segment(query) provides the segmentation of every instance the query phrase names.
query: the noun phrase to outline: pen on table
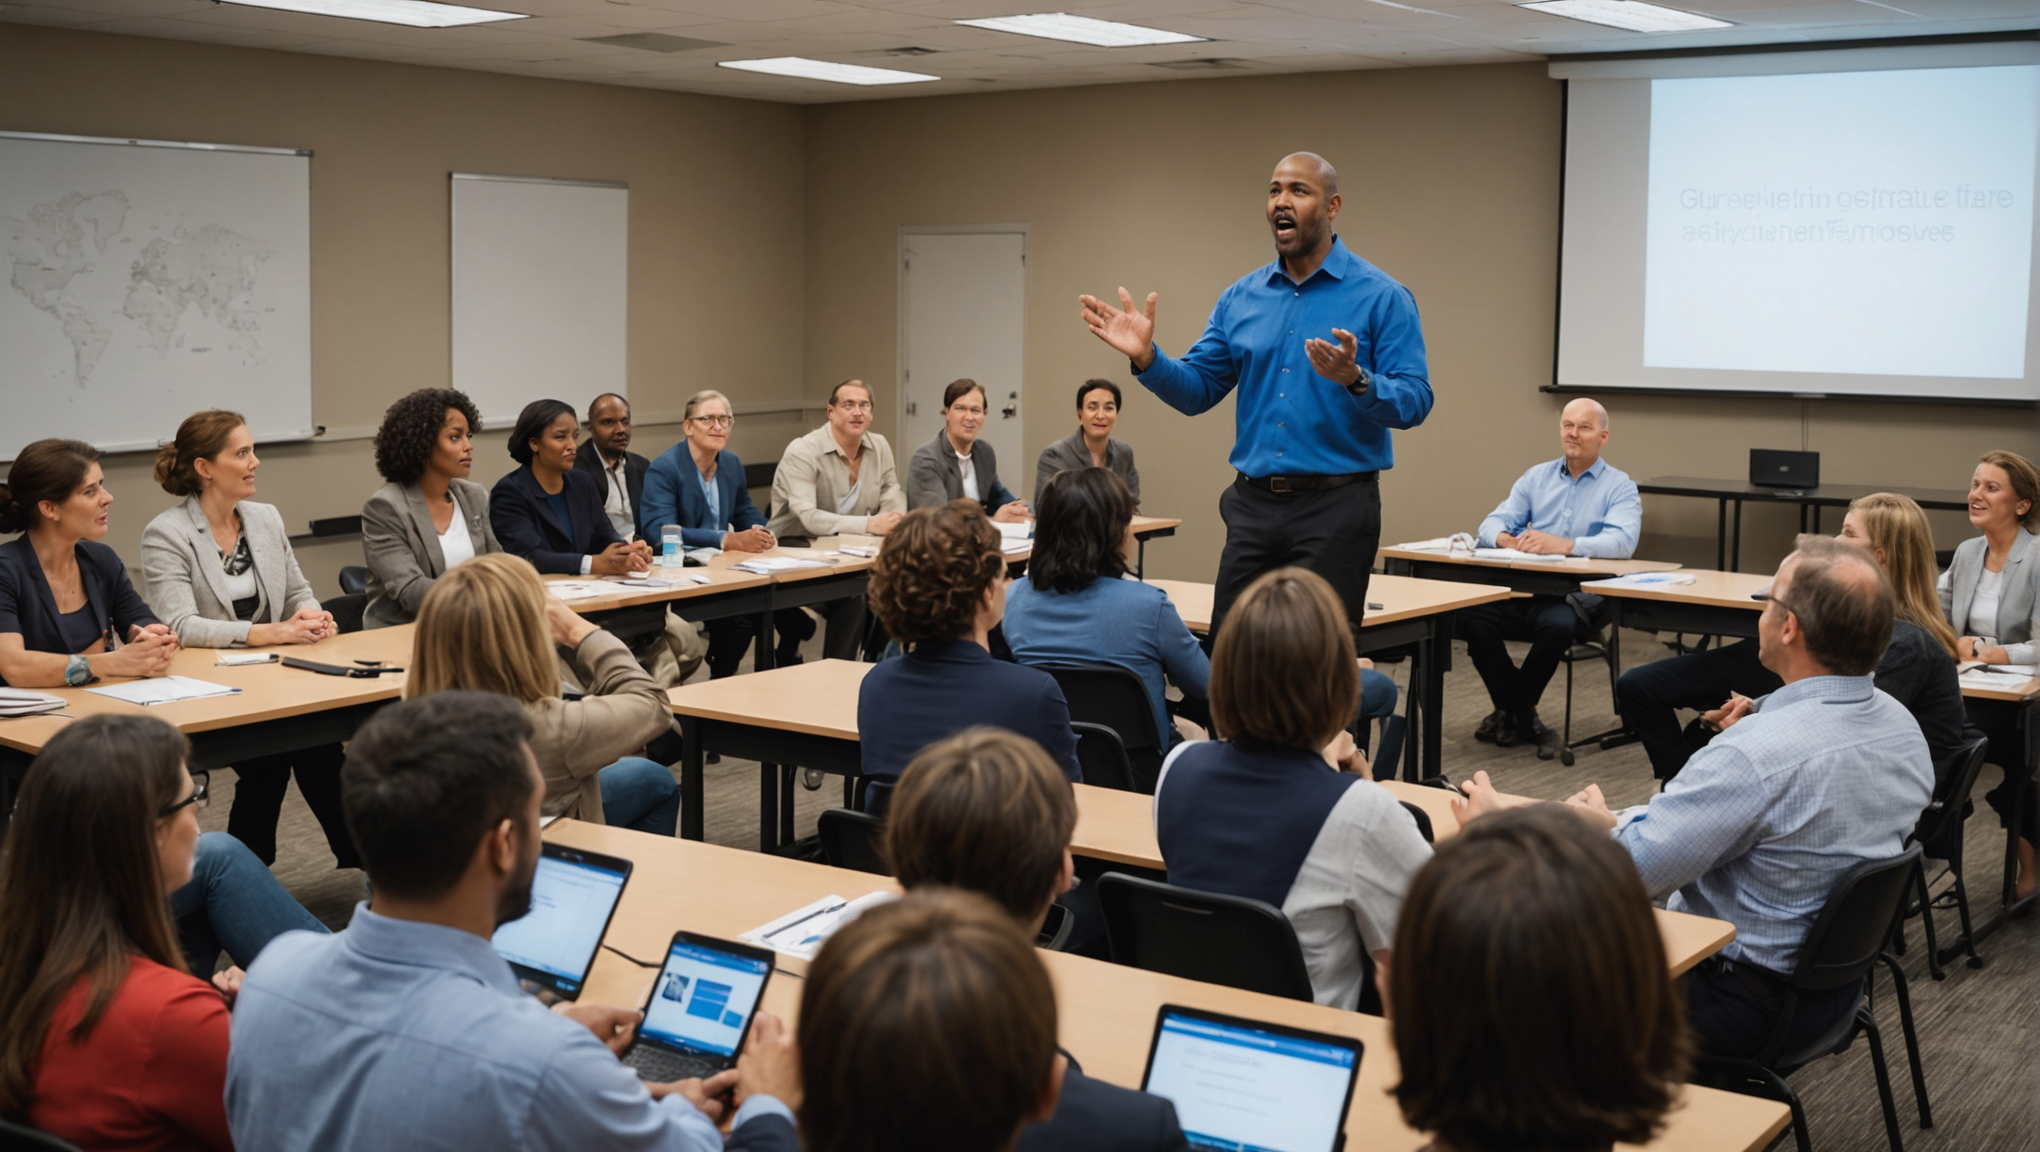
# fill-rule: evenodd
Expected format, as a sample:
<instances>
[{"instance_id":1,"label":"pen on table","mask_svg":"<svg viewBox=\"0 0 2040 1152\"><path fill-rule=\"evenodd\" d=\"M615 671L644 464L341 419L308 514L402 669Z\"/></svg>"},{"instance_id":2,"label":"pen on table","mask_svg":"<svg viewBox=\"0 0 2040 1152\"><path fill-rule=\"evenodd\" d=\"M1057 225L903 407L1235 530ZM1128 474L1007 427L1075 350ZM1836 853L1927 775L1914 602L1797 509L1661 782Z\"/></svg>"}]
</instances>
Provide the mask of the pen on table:
<instances>
[{"instance_id":1,"label":"pen on table","mask_svg":"<svg viewBox=\"0 0 2040 1152\"><path fill-rule=\"evenodd\" d=\"M771 939L792 928L823 915L841 910L847 906L848 901L842 901L830 906L812 912L778 928L766 935L765 939Z\"/></svg>"}]
</instances>

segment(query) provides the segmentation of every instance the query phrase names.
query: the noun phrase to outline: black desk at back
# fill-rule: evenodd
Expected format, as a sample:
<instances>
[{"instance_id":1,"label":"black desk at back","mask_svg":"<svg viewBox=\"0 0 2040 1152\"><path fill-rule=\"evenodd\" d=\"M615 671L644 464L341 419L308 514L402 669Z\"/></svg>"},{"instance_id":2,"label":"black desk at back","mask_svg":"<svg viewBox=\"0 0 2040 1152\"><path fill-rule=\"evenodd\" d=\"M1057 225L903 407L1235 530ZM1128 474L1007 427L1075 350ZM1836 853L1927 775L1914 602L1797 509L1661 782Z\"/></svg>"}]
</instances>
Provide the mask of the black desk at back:
<instances>
[{"instance_id":1,"label":"black desk at back","mask_svg":"<svg viewBox=\"0 0 2040 1152\"><path fill-rule=\"evenodd\" d=\"M1845 508L1856 499L1879 491L1909 496L1925 509L1962 510L1968 506L1966 489L1931 489L1840 484L1825 484L1805 489L1759 487L1746 481L1675 476L1639 481L1639 493L1716 499L1718 503L1717 570L1739 571L1740 532L1742 508L1745 502L1798 504L1801 531L1820 532L1822 508ZM1734 503L1733 535L1731 539L1729 504Z\"/></svg>"}]
</instances>

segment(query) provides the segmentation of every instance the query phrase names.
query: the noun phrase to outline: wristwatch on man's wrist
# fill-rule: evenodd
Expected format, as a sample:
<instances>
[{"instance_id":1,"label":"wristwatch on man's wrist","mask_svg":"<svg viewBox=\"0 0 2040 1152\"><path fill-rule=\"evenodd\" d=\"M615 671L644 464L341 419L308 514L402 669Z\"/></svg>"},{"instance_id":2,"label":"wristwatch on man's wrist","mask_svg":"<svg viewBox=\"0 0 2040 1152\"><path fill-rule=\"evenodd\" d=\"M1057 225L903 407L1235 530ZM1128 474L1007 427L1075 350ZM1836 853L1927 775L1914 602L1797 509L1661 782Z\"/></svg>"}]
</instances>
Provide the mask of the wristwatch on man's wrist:
<instances>
[{"instance_id":1,"label":"wristwatch on man's wrist","mask_svg":"<svg viewBox=\"0 0 2040 1152\"><path fill-rule=\"evenodd\" d=\"M66 666L65 681L67 686L81 686L88 683L94 678L87 657L81 654L75 654L70 656Z\"/></svg>"},{"instance_id":2,"label":"wristwatch on man's wrist","mask_svg":"<svg viewBox=\"0 0 2040 1152\"><path fill-rule=\"evenodd\" d=\"M1357 397L1363 395L1371 385L1371 375L1365 367L1357 367L1358 377L1354 382L1346 386L1349 393Z\"/></svg>"}]
</instances>

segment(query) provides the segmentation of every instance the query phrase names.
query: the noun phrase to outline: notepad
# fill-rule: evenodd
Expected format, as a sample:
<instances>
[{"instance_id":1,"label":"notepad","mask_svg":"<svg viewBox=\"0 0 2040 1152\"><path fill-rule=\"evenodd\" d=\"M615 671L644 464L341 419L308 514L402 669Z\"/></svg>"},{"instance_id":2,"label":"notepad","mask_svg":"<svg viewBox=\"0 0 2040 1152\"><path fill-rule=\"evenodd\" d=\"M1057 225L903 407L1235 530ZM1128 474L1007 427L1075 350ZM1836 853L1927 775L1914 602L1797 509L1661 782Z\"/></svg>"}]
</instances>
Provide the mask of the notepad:
<instances>
[{"instance_id":1,"label":"notepad","mask_svg":"<svg viewBox=\"0 0 2040 1152\"><path fill-rule=\"evenodd\" d=\"M13 717L33 715L58 710L67 703L63 698L49 694L18 689L0 687L0 717Z\"/></svg>"},{"instance_id":2,"label":"notepad","mask_svg":"<svg viewBox=\"0 0 2040 1152\"><path fill-rule=\"evenodd\" d=\"M1474 557L1482 559L1505 560L1513 562L1564 562L1569 557L1553 554L1536 554L1510 548L1476 548L1471 551Z\"/></svg>"},{"instance_id":3,"label":"notepad","mask_svg":"<svg viewBox=\"0 0 2040 1152\"><path fill-rule=\"evenodd\" d=\"M1022 538L1007 538L1002 541L1002 553L1013 553L1031 551L1033 544L1032 539Z\"/></svg>"},{"instance_id":4,"label":"notepad","mask_svg":"<svg viewBox=\"0 0 2040 1152\"><path fill-rule=\"evenodd\" d=\"M150 706L240 693L241 688L180 676L166 676L159 678L137 680L119 684L88 688L88 692L142 706Z\"/></svg>"},{"instance_id":5,"label":"notepad","mask_svg":"<svg viewBox=\"0 0 2040 1152\"><path fill-rule=\"evenodd\" d=\"M643 576L622 576L607 578L606 583L635 587L666 588L672 587L672 581L663 577Z\"/></svg>"},{"instance_id":6,"label":"notepad","mask_svg":"<svg viewBox=\"0 0 2040 1152\"><path fill-rule=\"evenodd\" d=\"M1980 668L1960 674L1959 683L1965 687L2005 690L2019 689L2036 678L2031 672L2016 673Z\"/></svg>"},{"instance_id":7,"label":"notepad","mask_svg":"<svg viewBox=\"0 0 2040 1152\"><path fill-rule=\"evenodd\" d=\"M233 667L277 662L280 658L279 654L272 652L220 651L215 666Z\"/></svg>"},{"instance_id":8,"label":"notepad","mask_svg":"<svg viewBox=\"0 0 2040 1152\"><path fill-rule=\"evenodd\" d=\"M803 959L813 959L830 935L871 907L897 899L896 893L880 890L849 900L832 894L796 909L770 922L740 934L739 939Z\"/></svg>"},{"instance_id":9,"label":"notepad","mask_svg":"<svg viewBox=\"0 0 2040 1152\"><path fill-rule=\"evenodd\" d=\"M1695 584L1694 575L1672 572L1645 572L1625 575L1617 578L1622 583L1639 586L1660 585L1682 586Z\"/></svg>"},{"instance_id":10,"label":"notepad","mask_svg":"<svg viewBox=\"0 0 2040 1152\"><path fill-rule=\"evenodd\" d=\"M768 575L780 572L833 566L835 561L822 558L794 557L761 557L740 562L731 567L738 570Z\"/></svg>"},{"instance_id":11,"label":"notepad","mask_svg":"<svg viewBox=\"0 0 2040 1152\"><path fill-rule=\"evenodd\" d=\"M1025 539L1032 536L1034 526L1032 522L1006 522L994 521L993 526L999 531L1000 535L1008 541L1018 538Z\"/></svg>"},{"instance_id":12,"label":"notepad","mask_svg":"<svg viewBox=\"0 0 2040 1152\"><path fill-rule=\"evenodd\" d=\"M588 580L547 581L546 587L549 595L567 601L617 595L614 586L602 581Z\"/></svg>"}]
</instances>

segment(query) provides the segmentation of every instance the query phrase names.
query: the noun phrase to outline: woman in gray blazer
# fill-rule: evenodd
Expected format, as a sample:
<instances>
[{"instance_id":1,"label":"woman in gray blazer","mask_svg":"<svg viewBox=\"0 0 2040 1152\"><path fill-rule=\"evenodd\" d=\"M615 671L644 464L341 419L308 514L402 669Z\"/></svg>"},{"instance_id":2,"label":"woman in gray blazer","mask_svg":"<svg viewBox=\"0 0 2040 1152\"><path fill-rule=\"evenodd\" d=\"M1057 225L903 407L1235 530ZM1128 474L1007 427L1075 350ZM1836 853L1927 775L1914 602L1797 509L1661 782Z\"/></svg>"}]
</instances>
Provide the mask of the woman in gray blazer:
<instances>
[{"instance_id":1,"label":"woman in gray blazer","mask_svg":"<svg viewBox=\"0 0 2040 1152\"><path fill-rule=\"evenodd\" d=\"M1095 467L1107 468L1122 478L1131 493L1136 511L1140 503L1140 483L1130 444L1112 439L1122 399L1120 387L1108 380L1094 378L1083 382L1077 394L1078 429L1068 437L1049 445L1038 457L1035 495L1037 504L1042 491L1057 472Z\"/></svg>"},{"instance_id":2,"label":"woman in gray blazer","mask_svg":"<svg viewBox=\"0 0 2040 1152\"><path fill-rule=\"evenodd\" d=\"M364 627L377 628L412 622L436 578L473 556L503 551L490 526L488 489L468 479L473 456L472 435L482 427L478 412L465 393L450 389L420 389L396 401L387 411L375 439L376 466L387 483L370 496L362 510L362 539L368 574Z\"/></svg>"},{"instance_id":3,"label":"woman in gray blazer","mask_svg":"<svg viewBox=\"0 0 2040 1152\"><path fill-rule=\"evenodd\" d=\"M932 440L916 449L911 459L906 489L909 510L937 506L962 497L972 499L995 521L1017 523L1033 520L1032 510L1002 485L996 471L996 457L990 445L978 439L987 411L986 391L974 381L964 377L950 383L944 391L943 410L946 426Z\"/></svg>"},{"instance_id":4,"label":"woman in gray blazer","mask_svg":"<svg viewBox=\"0 0 2040 1152\"><path fill-rule=\"evenodd\" d=\"M2033 530L2040 525L2040 470L2022 456L2004 450L1985 453L1974 471L1969 491L1968 517L1983 534L1962 543L1936 586L1943 609L1958 635L1958 657L1998 664L2032 664L2040 661L2040 539ZM2021 914L2032 907L2040 877L2036 877L2034 837L2040 826L2040 789L2028 778L2018 812L2009 812L2012 771L2027 772L2022 737L2013 723L1978 723L1991 738L1991 759L2007 769L2007 781L1985 797L2010 829L2016 821L2021 833L2019 874L2015 889L2016 907Z\"/></svg>"},{"instance_id":5,"label":"woman in gray blazer","mask_svg":"<svg viewBox=\"0 0 2040 1152\"><path fill-rule=\"evenodd\" d=\"M153 476L166 491L185 500L151 520L142 537L143 567L155 610L186 647L259 646L312 643L337 633L333 617L322 608L296 562L279 512L272 506L252 501L258 460L252 435L239 413L212 409L192 415L180 425L175 439L159 451ZM277 819L293 771L340 867L360 867L340 805L339 773L343 757L341 745L331 745L241 760L234 765L237 781L227 830L267 865L275 861Z\"/></svg>"}]
</instances>

